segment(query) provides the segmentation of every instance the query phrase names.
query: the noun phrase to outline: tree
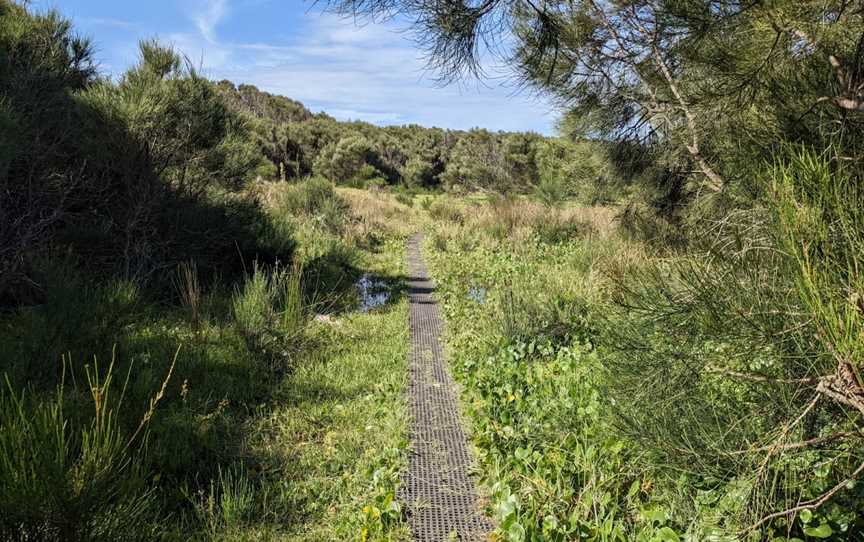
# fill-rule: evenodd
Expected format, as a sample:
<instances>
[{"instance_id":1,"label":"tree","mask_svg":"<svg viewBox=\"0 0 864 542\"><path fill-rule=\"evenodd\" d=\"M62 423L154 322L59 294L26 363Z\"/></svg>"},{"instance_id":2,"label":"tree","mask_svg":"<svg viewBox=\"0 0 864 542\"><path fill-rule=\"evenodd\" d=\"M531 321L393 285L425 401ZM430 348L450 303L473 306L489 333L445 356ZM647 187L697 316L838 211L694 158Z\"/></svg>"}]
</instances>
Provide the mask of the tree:
<instances>
[{"instance_id":1,"label":"tree","mask_svg":"<svg viewBox=\"0 0 864 542\"><path fill-rule=\"evenodd\" d=\"M76 154L82 113L75 103L73 94L88 87L97 80L90 42L76 35L68 22L54 12L32 16L24 7L6 0L0 0L0 297L14 284L28 281L25 270L27 254L39 249L49 241L56 225L63 221L74 202L76 188L83 184L82 173L87 163Z\"/></svg>"},{"instance_id":2,"label":"tree","mask_svg":"<svg viewBox=\"0 0 864 542\"><path fill-rule=\"evenodd\" d=\"M511 180L506 162L504 157L499 135L483 129L473 129L459 137L450 155L449 160L441 177L443 183L450 188L460 187L472 190L486 190L505 191L511 187Z\"/></svg>"},{"instance_id":3,"label":"tree","mask_svg":"<svg viewBox=\"0 0 864 542\"><path fill-rule=\"evenodd\" d=\"M315 173L337 183L343 183L361 180L368 180L381 175L379 171L373 165L377 160L373 146L370 141L360 135L354 135L340 139L337 143L326 146L317 157L314 167Z\"/></svg>"},{"instance_id":4,"label":"tree","mask_svg":"<svg viewBox=\"0 0 864 542\"><path fill-rule=\"evenodd\" d=\"M701 175L700 189L719 191L738 170L720 171L724 158L717 153L727 145L712 145L722 138L714 137L715 121L729 113L760 130L760 120L738 106L742 97L765 104L776 117L766 124L789 132L782 124L792 111L804 116L810 108L830 105L835 115L862 110L861 32L862 14L845 1L746 3L730 0L634 0L629 2L498 0L441 2L436 0L330 0L329 5L342 13L405 16L414 21L418 39L426 48L432 65L445 80L482 72L479 60L486 51L513 51L506 59L522 80L556 96L566 108L582 113L597 133L662 140L681 150ZM780 105L806 80L805 91L792 101L808 103L803 109ZM513 49L497 46L515 37ZM733 125L721 135L734 135ZM823 76L833 70L833 79Z\"/></svg>"}]
</instances>

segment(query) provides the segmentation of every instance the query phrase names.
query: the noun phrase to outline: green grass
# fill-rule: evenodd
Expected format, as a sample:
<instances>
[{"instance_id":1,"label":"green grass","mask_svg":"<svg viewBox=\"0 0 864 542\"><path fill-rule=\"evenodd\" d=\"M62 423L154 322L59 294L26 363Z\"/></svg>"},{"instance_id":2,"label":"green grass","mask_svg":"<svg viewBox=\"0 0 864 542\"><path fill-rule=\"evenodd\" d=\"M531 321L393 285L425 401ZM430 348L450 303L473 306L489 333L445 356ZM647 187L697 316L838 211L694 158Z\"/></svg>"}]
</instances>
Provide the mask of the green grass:
<instances>
[{"instance_id":1,"label":"green grass","mask_svg":"<svg viewBox=\"0 0 864 542\"><path fill-rule=\"evenodd\" d=\"M255 452L267 458L262 467L271 472L272 484L267 488L280 502L272 520L276 524L284 521L284 531L279 534L286 540L406 540L407 536L399 511L392 503L407 444L405 400L407 346L406 303L402 301L378 313L352 316L337 320L335 324L320 324L319 339L327 345L315 356L305 362L281 384L273 399L274 408L255 422L254 437L250 445ZM227 539L243 539L248 532L241 532Z\"/></svg>"},{"instance_id":2,"label":"green grass","mask_svg":"<svg viewBox=\"0 0 864 542\"><path fill-rule=\"evenodd\" d=\"M219 540L295 540L299 541L378 540L396 541L409 539L395 496L399 475L404 464L407 447L407 415L405 399L408 348L407 303L397 295L391 302L368 314L350 312L313 325L311 341L319 347L305 357L275 389L269 407L248 423L248 452L259 459L258 470L266 480L258 489L258 500L266 504L255 522L219 531ZM383 277L400 277L404 267L404 246L400 239L392 238L376 253L363 253L362 268Z\"/></svg>"},{"instance_id":3,"label":"green grass","mask_svg":"<svg viewBox=\"0 0 864 542\"><path fill-rule=\"evenodd\" d=\"M312 216L276 216L297 231L299 246L293 267L248 264L248 274L232 284L201 277L192 262L180 266L167 293L124 282L91 283L71 268L59 265L45 280L45 303L0 315L0 370L9 380L0 394L0 474L0 538L48 533L75 540L404 540L407 535L394 496L407 445L405 398L407 351L407 306L401 295L404 276L404 238L384 234L374 248L360 249L356 233L350 240ZM383 278L393 285L393 301L367 314L356 313L353 281L364 271ZM315 320L316 312L332 312L329 322ZM355 220L346 206L345 225Z\"/></svg>"},{"instance_id":4,"label":"green grass","mask_svg":"<svg viewBox=\"0 0 864 542\"><path fill-rule=\"evenodd\" d=\"M830 372L806 367L819 359L780 351L785 335L803 326L778 328L772 350L743 333L760 315L759 301L772 299L766 318L784 310L790 288L771 299L745 279L763 270L751 262L732 262L733 271L726 271L716 259L678 255L654 256L648 247L616 233L603 218L608 210L548 209L520 222L531 208L523 202L493 202L466 214L462 224L432 212L425 250L444 311L449 362L459 384L484 482L491 497L488 511L498 522L498 539L512 542L577 540L663 542L668 541L851 540L860 534L861 483L845 483L847 474L860 463L848 442L812 448L791 444L788 451L760 447L759 442L798 442L829 431L844 431L852 419L826 408L803 425L799 404L811 396L794 385L791 390L738 381L740 370L771 375L784 355L808 375ZM824 316L850 353L860 346L860 334L849 333L861 314L836 316L852 305L824 300L838 291L856 291L857 275L837 271L858 267L836 261L860 253L853 235L859 215L832 207L832 227L813 219L803 232L842 248L826 231L848 243L848 250L815 252L814 242L788 245L789 252L814 250L800 258L803 286L812 289L809 300L823 308L794 314ZM769 513L818 496L833 487L841 488L830 503L795 517L770 517L743 536L742 531ZM801 211L808 208L799 201L786 208L788 222L826 215ZM838 183L833 203L858 198L853 185ZM808 348L832 335L812 333L795 344ZM786 431L769 412L792 411ZM705 366L733 367L730 377L700 369ZM554 219L564 216L575 226L558 229ZM781 196L806 198L788 188ZM451 198L453 209L471 205ZM828 175L812 176L827 185Z\"/></svg>"}]
</instances>

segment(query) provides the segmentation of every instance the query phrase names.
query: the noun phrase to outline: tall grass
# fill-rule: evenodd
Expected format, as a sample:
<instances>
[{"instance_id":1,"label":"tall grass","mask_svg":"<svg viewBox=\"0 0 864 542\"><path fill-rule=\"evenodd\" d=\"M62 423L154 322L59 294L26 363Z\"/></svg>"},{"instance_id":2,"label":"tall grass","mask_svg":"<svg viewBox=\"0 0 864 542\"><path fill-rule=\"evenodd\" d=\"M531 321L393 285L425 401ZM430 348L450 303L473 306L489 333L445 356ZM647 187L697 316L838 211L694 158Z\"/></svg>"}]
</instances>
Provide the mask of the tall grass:
<instances>
[{"instance_id":1,"label":"tall grass","mask_svg":"<svg viewBox=\"0 0 864 542\"><path fill-rule=\"evenodd\" d=\"M232 300L234 320L241 334L252 351L264 354L274 363L278 357L289 357L297 349L301 334L307 317L304 304L301 279L302 269L298 264L290 268L276 266L269 268L262 266L255 262L252 271L243 285L236 288Z\"/></svg>"},{"instance_id":2,"label":"tall grass","mask_svg":"<svg viewBox=\"0 0 864 542\"><path fill-rule=\"evenodd\" d=\"M273 213L277 215L300 217L301 216L309 218L325 230L337 233L343 228L349 215L349 208L347 203L337 194L333 183L321 177L312 177L293 185L285 187L274 194L275 201L271 206Z\"/></svg>"},{"instance_id":3,"label":"tall grass","mask_svg":"<svg viewBox=\"0 0 864 542\"><path fill-rule=\"evenodd\" d=\"M253 519L256 503L253 484L247 471L241 465L233 465L225 469L219 469L217 477L211 481L207 490L202 489L198 494L188 496L193 505L193 509L197 519L204 527L207 534L211 539L230 538L230 534L237 531Z\"/></svg>"},{"instance_id":4,"label":"tall grass","mask_svg":"<svg viewBox=\"0 0 864 542\"><path fill-rule=\"evenodd\" d=\"M181 262L178 266L177 273L175 279L175 286L180 297L181 304L187 312L191 323L196 330L200 327L202 316L202 304L203 296L196 263L192 260L185 262Z\"/></svg>"},{"instance_id":5,"label":"tall grass","mask_svg":"<svg viewBox=\"0 0 864 542\"><path fill-rule=\"evenodd\" d=\"M429 205L428 210L430 217L436 220L441 220L448 221L460 224L465 221L465 217L461 209L453 202L446 198L437 198Z\"/></svg>"}]
</instances>

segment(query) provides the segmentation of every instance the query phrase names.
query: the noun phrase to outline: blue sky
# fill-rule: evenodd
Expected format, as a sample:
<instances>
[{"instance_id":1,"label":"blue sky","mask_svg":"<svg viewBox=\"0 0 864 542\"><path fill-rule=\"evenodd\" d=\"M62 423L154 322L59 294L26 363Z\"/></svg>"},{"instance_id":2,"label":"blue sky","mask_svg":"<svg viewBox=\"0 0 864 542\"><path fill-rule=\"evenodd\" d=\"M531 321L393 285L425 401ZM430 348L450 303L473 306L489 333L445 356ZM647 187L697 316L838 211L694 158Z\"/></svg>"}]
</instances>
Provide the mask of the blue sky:
<instances>
[{"instance_id":1,"label":"blue sky","mask_svg":"<svg viewBox=\"0 0 864 542\"><path fill-rule=\"evenodd\" d=\"M435 84L433 74L427 73L422 56L398 22L360 25L314 8L309 0L36 0L31 4L37 9L54 8L73 20L77 31L94 39L102 71L116 76L136 60L138 39L155 37L172 44L201 66L207 77L254 84L264 90L298 99L314 111L325 111L339 119L358 119L384 125L412 123L461 129L477 126L498 130L528 130L551 134L556 114L549 102L523 91L517 93L500 66L486 67L491 76L484 84L470 82L442 87Z\"/></svg>"}]
</instances>

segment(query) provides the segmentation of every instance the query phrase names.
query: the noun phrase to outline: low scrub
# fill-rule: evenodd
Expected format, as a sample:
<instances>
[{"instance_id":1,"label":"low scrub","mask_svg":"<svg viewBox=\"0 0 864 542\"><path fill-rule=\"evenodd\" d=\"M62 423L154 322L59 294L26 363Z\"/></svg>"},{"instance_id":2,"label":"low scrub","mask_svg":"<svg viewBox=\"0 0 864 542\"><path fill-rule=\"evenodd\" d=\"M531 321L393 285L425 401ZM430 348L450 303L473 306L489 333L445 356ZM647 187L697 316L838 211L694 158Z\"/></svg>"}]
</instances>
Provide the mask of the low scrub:
<instances>
[{"instance_id":1,"label":"low scrub","mask_svg":"<svg viewBox=\"0 0 864 542\"><path fill-rule=\"evenodd\" d=\"M277 200L270 209L271 213L278 216L302 216L310 218L324 229L333 232L339 232L343 229L350 218L349 207L346 201L337 194L333 184L325 179L318 177L313 177L296 184L287 186L280 190L277 196Z\"/></svg>"},{"instance_id":2,"label":"low scrub","mask_svg":"<svg viewBox=\"0 0 864 542\"><path fill-rule=\"evenodd\" d=\"M444 220L459 224L465 222L465 217L461 208L452 201L446 198L440 197L430 204L428 210L430 217L436 220Z\"/></svg>"}]
</instances>

